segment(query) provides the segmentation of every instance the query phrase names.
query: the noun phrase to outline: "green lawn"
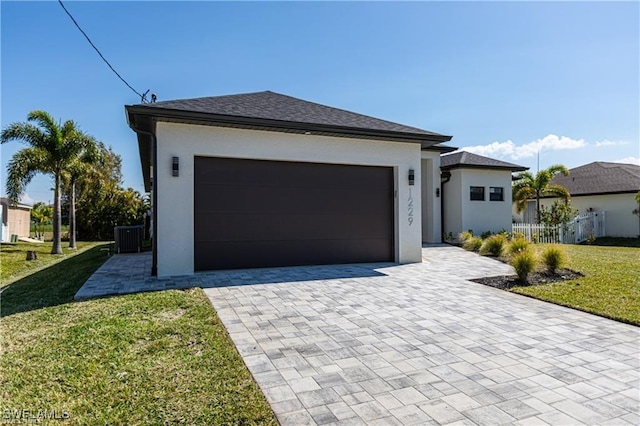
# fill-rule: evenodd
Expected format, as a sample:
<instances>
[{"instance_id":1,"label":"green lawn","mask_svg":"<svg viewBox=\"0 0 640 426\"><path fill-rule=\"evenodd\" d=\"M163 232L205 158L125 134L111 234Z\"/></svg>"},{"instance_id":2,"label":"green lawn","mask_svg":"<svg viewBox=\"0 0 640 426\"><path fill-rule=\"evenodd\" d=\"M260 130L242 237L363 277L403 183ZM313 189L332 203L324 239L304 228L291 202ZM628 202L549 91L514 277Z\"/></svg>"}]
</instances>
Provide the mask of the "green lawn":
<instances>
[{"instance_id":1,"label":"green lawn","mask_svg":"<svg viewBox=\"0 0 640 426\"><path fill-rule=\"evenodd\" d=\"M38 243L33 243L19 242L15 244L0 244L0 288L4 287L17 279L24 277L36 271L66 259L93 247L101 243L93 242L77 242L78 250L72 250L68 248L68 242L63 242L62 244L64 255L51 255L52 242ZM26 261L26 255L27 251L35 251L37 254L37 260Z\"/></svg>"},{"instance_id":2,"label":"green lawn","mask_svg":"<svg viewBox=\"0 0 640 426\"><path fill-rule=\"evenodd\" d=\"M73 295L90 275L108 258L100 249L107 245L99 245L16 281L3 291L0 301L1 319L0 347L3 351L0 363L1 411L26 408L68 412L73 424L277 424L270 407L254 381L204 293L199 289L145 293L78 302L72 302Z\"/></svg>"},{"instance_id":3,"label":"green lawn","mask_svg":"<svg viewBox=\"0 0 640 426\"><path fill-rule=\"evenodd\" d=\"M512 291L562 305L571 307L613 319L633 324L640 325L640 248L590 245L562 245L568 257L568 268L584 273L585 277L575 280L528 287L514 287ZM533 246L539 254L547 245L538 244Z\"/></svg>"}]
</instances>

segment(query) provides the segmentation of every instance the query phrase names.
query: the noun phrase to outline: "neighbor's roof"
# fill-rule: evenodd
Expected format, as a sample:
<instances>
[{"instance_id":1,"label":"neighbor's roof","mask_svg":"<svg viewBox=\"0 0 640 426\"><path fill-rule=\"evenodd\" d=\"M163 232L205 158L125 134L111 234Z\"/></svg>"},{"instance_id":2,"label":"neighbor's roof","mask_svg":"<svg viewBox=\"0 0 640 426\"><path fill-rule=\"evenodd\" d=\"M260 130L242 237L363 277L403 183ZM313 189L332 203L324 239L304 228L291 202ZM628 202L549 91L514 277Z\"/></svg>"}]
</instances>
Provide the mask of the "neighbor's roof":
<instances>
[{"instance_id":1,"label":"neighbor's roof","mask_svg":"<svg viewBox=\"0 0 640 426\"><path fill-rule=\"evenodd\" d=\"M526 167L494 159L465 151L459 151L454 153L443 155L441 157L441 169L446 170L458 168L474 168L491 169L508 170L513 172L529 170Z\"/></svg>"},{"instance_id":2,"label":"neighbor's roof","mask_svg":"<svg viewBox=\"0 0 640 426\"><path fill-rule=\"evenodd\" d=\"M28 209L32 209L33 207L34 206L30 205L18 202L19 203L12 203L12 201L7 197L0 197L0 203L5 204L10 208Z\"/></svg>"},{"instance_id":3,"label":"neighbor's roof","mask_svg":"<svg viewBox=\"0 0 640 426\"><path fill-rule=\"evenodd\" d=\"M640 165L603 162L594 162L576 168L570 169L568 176L557 175L553 178L552 183L564 186L572 196L602 194L636 192L640 190Z\"/></svg>"},{"instance_id":4,"label":"neighbor's roof","mask_svg":"<svg viewBox=\"0 0 640 426\"><path fill-rule=\"evenodd\" d=\"M164 121L203 125L240 128L256 130L380 140L399 142L419 143L422 149L427 149L437 145L433 150L446 152L447 147L438 144L452 140L450 136L315 103L268 91L251 93L166 101L125 106L128 122L131 128L138 133L139 147L144 174L149 169L150 161L151 133L155 134L155 122ZM145 174L145 184L149 188L149 177Z\"/></svg>"}]
</instances>

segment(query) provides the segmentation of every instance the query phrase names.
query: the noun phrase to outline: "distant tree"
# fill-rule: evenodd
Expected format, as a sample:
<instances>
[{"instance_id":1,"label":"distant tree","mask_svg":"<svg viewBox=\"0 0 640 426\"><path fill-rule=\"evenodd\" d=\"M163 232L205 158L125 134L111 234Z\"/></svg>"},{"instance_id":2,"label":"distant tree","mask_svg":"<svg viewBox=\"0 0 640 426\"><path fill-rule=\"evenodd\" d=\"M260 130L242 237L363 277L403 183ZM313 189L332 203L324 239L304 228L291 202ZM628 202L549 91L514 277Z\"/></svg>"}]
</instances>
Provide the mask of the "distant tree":
<instances>
[{"instance_id":1,"label":"distant tree","mask_svg":"<svg viewBox=\"0 0 640 426\"><path fill-rule=\"evenodd\" d=\"M76 217L76 185L79 179L90 174L94 173L94 167L98 165L101 151L98 148L96 141L92 139L91 143L87 145L77 158L70 163L63 174L64 188L67 196L69 216L69 248L76 249L76 238L77 234Z\"/></svg>"},{"instance_id":2,"label":"distant tree","mask_svg":"<svg viewBox=\"0 0 640 426\"><path fill-rule=\"evenodd\" d=\"M35 228L35 234L36 238L43 239L43 226L49 223L53 220L53 209L51 206L47 206L44 202L36 202L33 206L31 212L31 220L34 224Z\"/></svg>"},{"instance_id":3,"label":"distant tree","mask_svg":"<svg viewBox=\"0 0 640 426\"><path fill-rule=\"evenodd\" d=\"M54 180L53 237L52 254L62 254L61 239L61 188L63 172L75 161L92 141L90 137L79 130L74 121L69 120L61 124L56 123L52 116L44 111L31 111L27 116L27 122L18 122L9 124L0 134L0 143L4 144L12 140L23 141L27 146L14 154L8 164L7 185L6 189L9 198L15 202L24 191L26 187L37 173L43 173L52 176Z\"/></svg>"},{"instance_id":4,"label":"distant tree","mask_svg":"<svg viewBox=\"0 0 640 426\"><path fill-rule=\"evenodd\" d=\"M536 200L536 222L540 224L541 214L540 198L547 196L558 197L566 203L570 200L570 195L567 189L563 186L551 183L551 181L556 175L561 174L565 176L569 174L569 170L564 165L555 165L546 169L538 171L535 176L528 172L523 172L518 175L516 180L513 184L513 200L516 204L516 209L519 214L526 209L528 200Z\"/></svg>"},{"instance_id":5,"label":"distant tree","mask_svg":"<svg viewBox=\"0 0 640 426\"><path fill-rule=\"evenodd\" d=\"M143 223L143 216L149 207L145 197L131 188L122 189L121 157L102 143L98 143L98 160L91 168L89 172L82 175L76 182L78 205L78 233L83 238L99 240L111 240L113 236L113 227L119 225L134 225ZM69 203L68 196L66 202Z\"/></svg>"}]
</instances>

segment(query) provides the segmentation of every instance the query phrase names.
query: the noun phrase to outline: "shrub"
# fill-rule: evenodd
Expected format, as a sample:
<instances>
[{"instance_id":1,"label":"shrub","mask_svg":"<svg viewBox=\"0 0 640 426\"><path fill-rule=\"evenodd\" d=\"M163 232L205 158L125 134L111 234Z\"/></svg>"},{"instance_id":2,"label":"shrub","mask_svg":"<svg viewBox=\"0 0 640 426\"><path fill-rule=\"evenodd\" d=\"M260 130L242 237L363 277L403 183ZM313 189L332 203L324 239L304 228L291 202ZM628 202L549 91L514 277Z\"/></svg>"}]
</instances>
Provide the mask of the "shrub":
<instances>
[{"instance_id":1,"label":"shrub","mask_svg":"<svg viewBox=\"0 0 640 426\"><path fill-rule=\"evenodd\" d=\"M472 237L464 241L463 246L465 250L477 252L481 247L483 242L481 238L477 237Z\"/></svg>"},{"instance_id":2,"label":"shrub","mask_svg":"<svg viewBox=\"0 0 640 426\"><path fill-rule=\"evenodd\" d=\"M490 255L496 257L500 256L503 250L506 243L506 237L502 234L498 234L491 236L485 240L480 249L480 254Z\"/></svg>"},{"instance_id":3,"label":"shrub","mask_svg":"<svg viewBox=\"0 0 640 426\"><path fill-rule=\"evenodd\" d=\"M461 232L458 236L458 240L462 243L473 237L473 233L470 231L463 231L465 232Z\"/></svg>"},{"instance_id":4,"label":"shrub","mask_svg":"<svg viewBox=\"0 0 640 426\"><path fill-rule=\"evenodd\" d=\"M492 234L492 232L490 231L486 231L482 233L480 237L484 240L485 239L489 238Z\"/></svg>"},{"instance_id":5,"label":"shrub","mask_svg":"<svg viewBox=\"0 0 640 426\"><path fill-rule=\"evenodd\" d=\"M514 268L519 278L522 282L527 282L527 277L533 270L535 266L535 258L533 254L530 250L526 249L513 256L510 263Z\"/></svg>"},{"instance_id":6,"label":"shrub","mask_svg":"<svg viewBox=\"0 0 640 426\"><path fill-rule=\"evenodd\" d=\"M510 240L526 239L525 238L525 234L521 232L514 232L510 234Z\"/></svg>"},{"instance_id":7,"label":"shrub","mask_svg":"<svg viewBox=\"0 0 640 426\"><path fill-rule=\"evenodd\" d=\"M529 250L530 244L526 239L522 238L514 238L509 245L507 250L509 255L512 256L517 254L523 251Z\"/></svg>"},{"instance_id":8,"label":"shrub","mask_svg":"<svg viewBox=\"0 0 640 426\"><path fill-rule=\"evenodd\" d=\"M543 251L542 256L543 261L547 269L550 273L554 273L565 261L565 256L564 252L560 247L556 246L550 246Z\"/></svg>"}]
</instances>

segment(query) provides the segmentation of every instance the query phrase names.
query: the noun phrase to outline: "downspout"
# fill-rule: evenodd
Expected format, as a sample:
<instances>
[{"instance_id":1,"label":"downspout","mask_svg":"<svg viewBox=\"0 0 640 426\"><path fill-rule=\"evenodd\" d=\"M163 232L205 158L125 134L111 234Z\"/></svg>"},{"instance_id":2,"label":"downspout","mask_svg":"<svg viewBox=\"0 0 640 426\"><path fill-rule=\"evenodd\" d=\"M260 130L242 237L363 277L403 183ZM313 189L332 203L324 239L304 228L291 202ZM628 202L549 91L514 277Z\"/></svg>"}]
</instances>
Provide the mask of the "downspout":
<instances>
[{"instance_id":1,"label":"downspout","mask_svg":"<svg viewBox=\"0 0 640 426\"><path fill-rule=\"evenodd\" d=\"M152 143L152 170L153 172L151 185L152 197L152 219L153 223L152 228L153 237L152 238L152 259L151 276L157 276L157 240L158 236L157 229L157 139L154 133L136 128L134 124L130 127L137 133L143 134L151 137Z\"/></svg>"},{"instance_id":2,"label":"downspout","mask_svg":"<svg viewBox=\"0 0 640 426\"><path fill-rule=\"evenodd\" d=\"M444 213L445 195L444 185L451 180L451 171L441 171L441 183L440 198L441 206L440 204L441 220L441 231L444 237L445 231L445 217Z\"/></svg>"}]
</instances>

